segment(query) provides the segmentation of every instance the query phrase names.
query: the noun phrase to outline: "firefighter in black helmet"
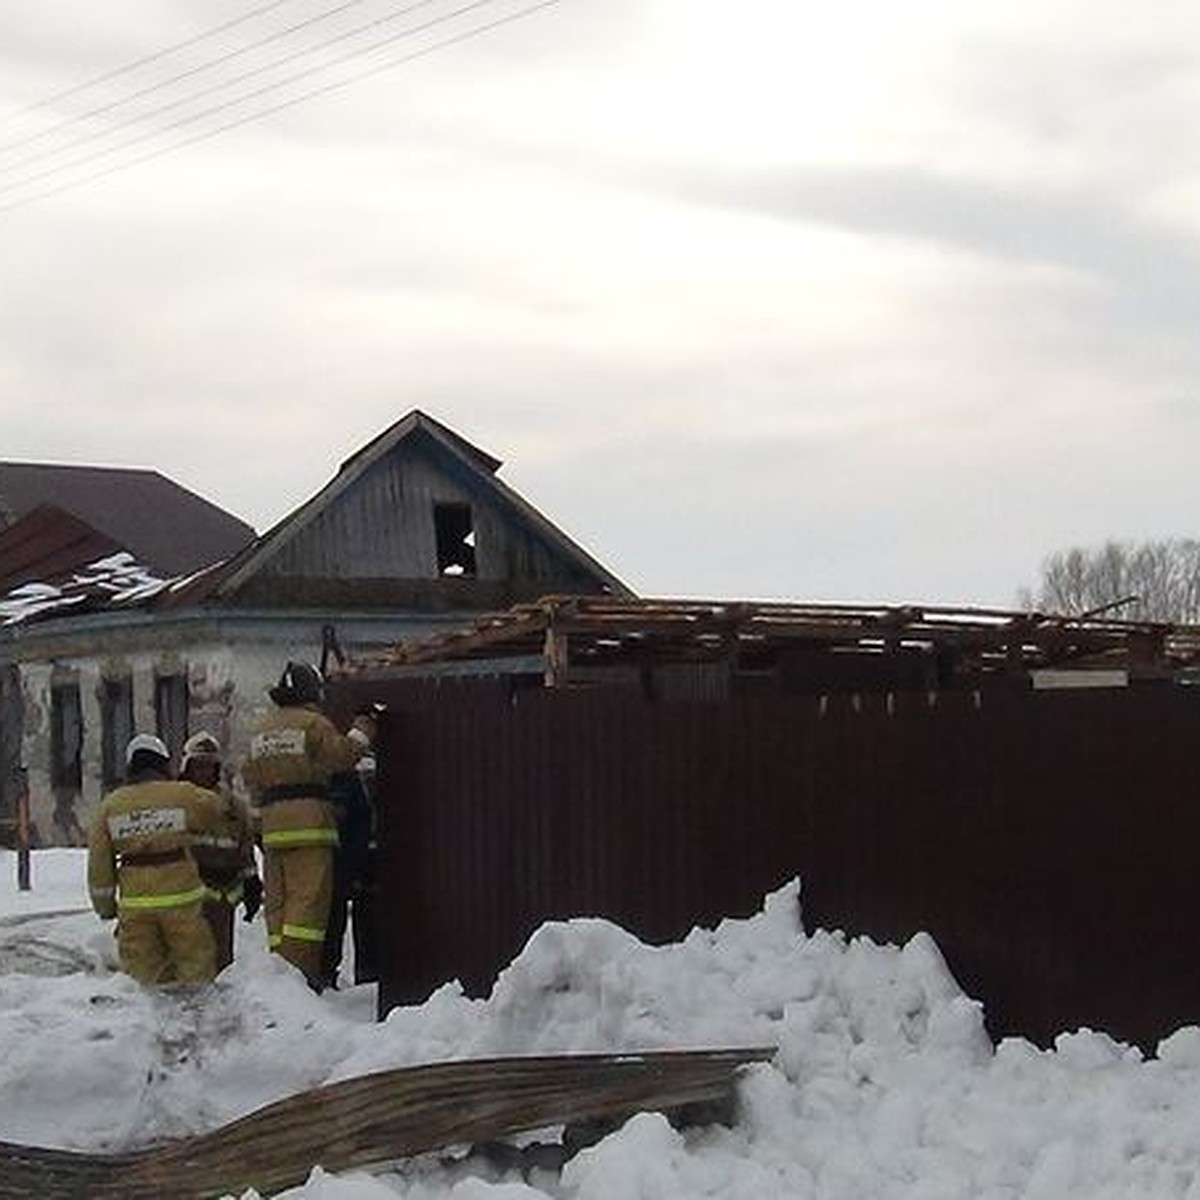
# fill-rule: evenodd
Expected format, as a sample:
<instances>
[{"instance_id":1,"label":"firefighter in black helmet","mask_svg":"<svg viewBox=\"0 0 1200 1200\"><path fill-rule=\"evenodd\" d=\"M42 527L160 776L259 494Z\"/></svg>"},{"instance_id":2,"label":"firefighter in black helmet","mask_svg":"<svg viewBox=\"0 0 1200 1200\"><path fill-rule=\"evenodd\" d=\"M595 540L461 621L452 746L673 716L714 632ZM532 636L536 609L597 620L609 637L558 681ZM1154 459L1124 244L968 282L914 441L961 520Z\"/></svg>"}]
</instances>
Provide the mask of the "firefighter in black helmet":
<instances>
[{"instance_id":1,"label":"firefighter in black helmet","mask_svg":"<svg viewBox=\"0 0 1200 1200\"><path fill-rule=\"evenodd\" d=\"M275 707L251 738L249 755L242 774L259 810L265 879L264 910L270 947L300 969L314 990L322 990L322 953L332 894L334 852L338 838L335 817L327 795L331 773L351 769L363 751L356 742L341 734L321 711L325 691L319 670L306 662L288 662L277 685L268 691Z\"/></svg>"}]
</instances>

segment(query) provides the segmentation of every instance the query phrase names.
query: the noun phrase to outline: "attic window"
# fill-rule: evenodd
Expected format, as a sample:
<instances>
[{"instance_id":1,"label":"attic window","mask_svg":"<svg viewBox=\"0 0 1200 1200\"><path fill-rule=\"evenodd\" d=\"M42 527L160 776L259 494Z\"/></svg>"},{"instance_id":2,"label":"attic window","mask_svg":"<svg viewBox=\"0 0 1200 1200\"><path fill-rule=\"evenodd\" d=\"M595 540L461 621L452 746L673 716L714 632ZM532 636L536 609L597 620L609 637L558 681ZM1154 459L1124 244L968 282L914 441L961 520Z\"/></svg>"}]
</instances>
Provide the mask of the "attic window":
<instances>
[{"instance_id":1,"label":"attic window","mask_svg":"<svg viewBox=\"0 0 1200 1200\"><path fill-rule=\"evenodd\" d=\"M471 505L463 503L448 502L434 504L434 520L436 540L437 570L439 576L475 577L477 573L475 543L475 534Z\"/></svg>"}]
</instances>

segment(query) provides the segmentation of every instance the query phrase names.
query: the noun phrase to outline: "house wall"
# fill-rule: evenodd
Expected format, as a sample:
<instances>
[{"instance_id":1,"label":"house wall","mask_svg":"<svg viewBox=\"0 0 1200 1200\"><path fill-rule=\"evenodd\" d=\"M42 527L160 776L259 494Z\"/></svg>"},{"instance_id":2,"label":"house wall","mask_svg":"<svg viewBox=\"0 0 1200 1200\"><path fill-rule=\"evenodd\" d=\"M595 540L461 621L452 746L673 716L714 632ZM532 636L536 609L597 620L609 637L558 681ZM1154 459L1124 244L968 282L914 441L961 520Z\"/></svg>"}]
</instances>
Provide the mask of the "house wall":
<instances>
[{"instance_id":1,"label":"house wall","mask_svg":"<svg viewBox=\"0 0 1200 1200\"><path fill-rule=\"evenodd\" d=\"M305 617L265 617L196 622L149 618L115 628L82 621L72 632L45 632L40 646L37 638L23 638L19 653L6 665L0 648L0 669L7 667L19 687L19 731L10 746L0 738L0 774L27 780L35 839L40 845L80 845L86 841L86 833L104 790L102 696L105 678L127 678L132 684L134 732L158 732L154 697L158 677L183 674L187 681L187 734L206 729L219 738L226 751L229 782L236 792L244 794L238 770L253 730L271 707L268 693L288 659L320 662L323 628L331 622L318 615ZM81 787L56 790L52 780L51 733L52 687L71 682L78 684L82 726ZM430 632L437 624L386 614L368 620L338 619L335 627L341 647L351 655L390 645L411 632Z\"/></svg>"},{"instance_id":2,"label":"house wall","mask_svg":"<svg viewBox=\"0 0 1200 1200\"><path fill-rule=\"evenodd\" d=\"M156 732L155 689L159 676L184 674L188 682L188 732L207 728L227 743L239 732L238 707L234 700L254 675L253 666L224 648L194 647L184 650L96 655L81 647L80 653L20 665L24 715L20 752L29 788L31 816L38 840L44 844L75 845L84 843L89 822L104 791L102 697L105 678L128 679L132 686L134 731ZM71 683L78 686L82 732L81 783L79 790L56 788L52 779L51 720L53 686Z\"/></svg>"}]
</instances>

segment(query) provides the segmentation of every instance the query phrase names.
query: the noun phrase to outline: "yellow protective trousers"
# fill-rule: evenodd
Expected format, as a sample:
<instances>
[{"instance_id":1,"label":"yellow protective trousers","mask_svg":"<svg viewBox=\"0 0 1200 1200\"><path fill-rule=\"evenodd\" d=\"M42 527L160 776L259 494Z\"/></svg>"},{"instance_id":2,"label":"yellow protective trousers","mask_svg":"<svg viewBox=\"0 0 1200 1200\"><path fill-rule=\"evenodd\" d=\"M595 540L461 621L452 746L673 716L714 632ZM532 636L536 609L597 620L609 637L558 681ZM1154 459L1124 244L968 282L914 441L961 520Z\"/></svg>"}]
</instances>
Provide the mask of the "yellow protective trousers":
<instances>
[{"instance_id":1,"label":"yellow protective trousers","mask_svg":"<svg viewBox=\"0 0 1200 1200\"><path fill-rule=\"evenodd\" d=\"M302 971L311 982L319 981L321 975L323 944L332 900L334 846L326 845L271 846L264 838L264 893L263 908L270 947Z\"/></svg>"},{"instance_id":2,"label":"yellow protective trousers","mask_svg":"<svg viewBox=\"0 0 1200 1200\"><path fill-rule=\"evenodd\" d=\"M117 930L118 953L122 970L142 984L155 986L177 983L201 983L211 981L217 973L215 944L210 927L202 915L200 902L168 908L121 908Z\"/></svg>"}]
</instances>

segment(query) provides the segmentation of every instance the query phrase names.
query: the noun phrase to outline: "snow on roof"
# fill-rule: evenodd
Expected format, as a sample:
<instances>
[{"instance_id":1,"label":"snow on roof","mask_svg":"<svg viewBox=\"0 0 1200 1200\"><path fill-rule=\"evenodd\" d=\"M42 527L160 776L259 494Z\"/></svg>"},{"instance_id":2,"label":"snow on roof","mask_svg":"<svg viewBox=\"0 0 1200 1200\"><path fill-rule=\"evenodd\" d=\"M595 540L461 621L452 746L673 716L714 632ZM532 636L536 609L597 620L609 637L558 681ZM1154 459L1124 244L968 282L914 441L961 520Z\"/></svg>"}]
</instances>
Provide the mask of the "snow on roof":
<instances>
[{"instance_id":1,"label":"snow on roof","mask_svg":"<svg viewBox=\"0 0 1200 1200\"><path fill-rule=\"evenodd\" d=\"M155 575L126 551L121 551L92 562L61 580L54 582L31 581L22 584L0 597L0 626L12 626L41 615L82 607L134 605L182 585L187 578L164 579Z\"/></svg>"}]
</instances>

